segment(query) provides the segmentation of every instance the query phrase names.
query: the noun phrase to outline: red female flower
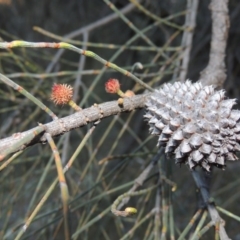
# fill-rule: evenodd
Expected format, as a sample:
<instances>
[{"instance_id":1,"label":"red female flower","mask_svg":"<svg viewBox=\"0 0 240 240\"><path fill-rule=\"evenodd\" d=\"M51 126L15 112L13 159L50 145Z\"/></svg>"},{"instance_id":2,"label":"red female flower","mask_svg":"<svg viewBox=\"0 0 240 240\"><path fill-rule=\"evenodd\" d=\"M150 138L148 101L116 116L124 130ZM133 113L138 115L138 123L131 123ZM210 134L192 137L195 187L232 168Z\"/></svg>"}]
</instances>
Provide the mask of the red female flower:
<instances>
[{"instance_id":1,"label":"red female flower","mask_svg":"<svg viewBox=\"0 0 240 240\"><path fill-rule=\"evenodd\" d=\"M115 94L115 93L122 97L124 97L124 93L122 92L120 88L120 84L118 80L116 79L109 79L105 84L105 88L106 92L110 93Z\"/></svg>"},{"instance_id":2,"label":"red female flower","mask_svg":"<svg viewBox=\"0 0 240 240\"><path fill-rule=\"evenodd\" d=\"M57 105L62 105L69 104L73 109L77 111L81 111L82 109L72 100L73 94L73 89L70 85L64 84L57 84L55 83L52 88L51 96L51 100Z\"/></svg>"},{"instance_id":3,"label":"red female flower","mask_svg":"<svg viewBox=\"0 0 240 240\"><path fill-rule=\"evenodd\" d=\"M51 96L51 100L57 105L63 105L69 103L73 96L73 89L70 85L64 84L57 84L55 82L52 88Z\"/></svg>"}]
</instances>

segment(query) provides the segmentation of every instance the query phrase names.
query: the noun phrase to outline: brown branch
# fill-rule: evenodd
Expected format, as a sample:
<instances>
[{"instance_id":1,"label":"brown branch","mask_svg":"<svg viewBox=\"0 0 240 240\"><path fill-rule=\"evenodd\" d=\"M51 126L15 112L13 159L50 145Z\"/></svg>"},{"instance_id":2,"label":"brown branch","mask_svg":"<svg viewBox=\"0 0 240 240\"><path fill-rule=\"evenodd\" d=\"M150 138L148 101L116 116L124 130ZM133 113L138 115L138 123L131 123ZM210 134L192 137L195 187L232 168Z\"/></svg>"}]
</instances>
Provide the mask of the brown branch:
<instances>
[{"instance_id":1,"label":"brown branch","mask_svg":"<svg viewBox=\"0 0 240 240\"><path fill-rule=\"evenodd\" d=\"M44 125L43 125L46 129L46 130L52 137L57 136L63 134L72 130L86 125L90 123L98 121L104 118L118 114L122 112L127 112L132 111L139 108L143 108L147 97L150 94L143 94L141 95L137 95L130 98L124 98L122 107L118 105L118 101L113 101L100 104L94 104L92 107L84 109L81 111L60 119L58 119ZM5 149L10 147L22 139L31 132L32 132L36 129L34 128L27 131L15 134L10 137L5 138L0 140L0 153ZM46 138L42 135L43 136L37 136L29 143L18 148L14 152L21 150L33 144L46 142Z\"/></svg>"},{"instance_id":2,"label":"brown branch","mask_svg":"<svg viewBox=\"0 0 240 240\"><path fill-rule=\"evenodd\" d=\"M206 68L202 71L200 80L203 85L212 85L218 88L222 88L224 82L226 78L226 68L224 58L225 60L225 54L227 42L229 25L228 4L228 0L212 0L210 6L212 14L212 33L211 42L210 57L209 62Z\"/></svg>"},{"instance_id":3,"label":"brown branch","mask_svg":"<svg viewBox=\"0 0 240 240\"><path fill-rule=\"evenodd\" d=\"M210 53L209 62L206 68L202 71L200 79L203 85L212 85L216 88L222 88L224 82L226 78L225 54L227 42L229 25L228 4L228 0L211 0L210 8L212 15L212 29L211 46ZM229 238L224 227L225 223L221 218L213 202L209 202L210 196L209 190L210 188L210 177L205 177L207 175L201 174L197 171L192 171L192 175L195 181L195 182L201 193L203 201L207 208L210 216L216 227L219 223L219 234L221 240L229 240Z\"/></svg>"}]
</instances>

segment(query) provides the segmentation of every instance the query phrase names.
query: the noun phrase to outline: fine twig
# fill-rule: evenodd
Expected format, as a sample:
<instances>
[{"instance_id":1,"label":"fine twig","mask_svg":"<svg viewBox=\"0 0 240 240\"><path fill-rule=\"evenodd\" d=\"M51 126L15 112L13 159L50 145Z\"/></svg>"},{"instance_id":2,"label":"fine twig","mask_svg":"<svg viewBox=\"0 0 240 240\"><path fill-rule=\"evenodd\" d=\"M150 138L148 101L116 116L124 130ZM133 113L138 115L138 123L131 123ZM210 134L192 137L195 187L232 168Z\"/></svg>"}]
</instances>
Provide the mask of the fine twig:
<instances>
[{"instance_id":1,"label":"fine twig","mask_svg":"<svg viewBox=\"0 0 240 240\"><path fill-rule=\"evenodd\" d=\"M208 212L205 210L203 213L201 218L195 230L195 231L191 237L191 240L195 239L203 225L207 217Z\"/></svg>"},{"instance_id":2,"label":"fine twig","mask_svg":"<svg viewBox=\"0 0 240 240\"><path fill-rule=\"evenodd\" d=\"M116 199L112 205L111 209L112 213L116 215L117 216L121 216L126 217L137 213L137 210L135 208L129 207L128 207L123 211L118 210L118 206L124 198L129 197L136 196L140 195L145 194L151 191L157 187L157 185L155 185L151 187L146 189L134 192L127 192L121 195Z\"/></svg>"},{"instance_id":3,"label":"fine twig","mask_svg":"<svg viewBox=\"0 0 240 240\"><path fill-rule=\"evenodd\" d=\"M81 71L83 71L85 64L86 59L83 54L82 56L81 54L79 62L79 67L78 72L73 89L74 89L73 99L74 103L75 101L76 103L79 96L79 91L80 87L82 84L82 78ZM64 143L63 146L62 159L62 163L64 163L65 164L67 160L69 150L68 152L68 150L70 143L70 133L67 133L65 137ZM84 43L85 42L87 42L89 37L89 35L87 31L83 34ZM72 108L70 111L71 115L72 114L74 110ZM86 49L86 48L84 45L83 48L84 52Z\"/></svg>"},{"instance_id":4,"label":"fine twig","mask_svg":"<svg viewBox=\"0 0 240 240\"><path fill-rule=\"evenodd\" d=\"M186 80L186 76L188 71L188 67L190 58L190 54L192 46L192 43L194 31L196 24L196 18L198 5L199 1L197 0L188 0L187 5L188 12L187 12L185 20L185 27L186 29L183 34L182 41L182 46L186 48L185 49L183 52L183 56L181 69L180 76L180 81L183 82Z\"/></svg>"},{"instance_id":5,"label":"fine twig","mask_svg":"<svg viewBox=\"0 0 240 240\"><path fill-rule=\"evenodd\" d=\"M46 30L42 28L36 26L32 29L44 35L56 40L61 41L62 41L75 45L83 46L100 48L113 49L119 49L123 47L122 45L114 44L97 43L81 41L77 40L72 40L53 33ZM162 47L157 47L135 45L132 46L124 46L125 49L143 51L149 51L153 52L162 50ZM171 46L167 48L164 50L171 52L176 52L174 51L179 50L180 47ZM161 22L160 19L159 22ZM164 18L163 21L165 20Z\"/></svg>"},{"instance_id":6,"label":"fine twig","mask_svg":"<svg viewBox=\"0 0 240 240\"><path fill-rule=\"evenodd\" d=\"M162 210L161 207L161 193L162 195L161 190L162 180L160 176L161 176L160 164L158 164L159 166L159 176L158 181L159 187L157 188L156 195L155 206L156 212L155 210L154 225L154 239L156 240L160 239L160 230L161 222L160 211Z\"/></svg>"},{"instance_id":7,"label":"fine twig","mask_svg":"<svg viewBox=\"0 0 240 240\"><path fill-rule=\"evenodd\" d=\"M175 28L179 30L184 30L184 27L180 26L178 26L178 25L171 22L165 19L161 18L153 13L154 12L149 11L140 4L138 0L130 0L138 9L139 10L143 12L144 14L150 18L151 18L156 21L158 21L164 24L173 28Z\"/></svg>"},{"instance_id":8,"label":"fine twig","mask_svg":"<svg viewBox=\"0 0 240 240\"><path fill-rule=\"evenodd\" d=\"M120 240L124 240L129 239L129 238L138 227L150 218L154 214L156 210L154 209L152 209L149 213L142 218L134 227L131 227L133 228L129 230Z\"/></svg>"},{"instance_id":9,"label":"fine twig","mask_svg":"<svg viewBox=\"0 0 240 240\"><path fill-rule=\"evenodd\" d=\"M69 39L76 37L82 34L87 31L88 32L89 32L101 26L105 26L103 25L108 24L112 21L118 19L118 15L117 13L113 13L109 15L88 25L74 31L66 35L64 35L64 38ZM53 68L60 58L64 52L65 51L64 49L60 49L54 56L52 61L51 62L48 66L46 70L46 72L51 72ZM128 4L128 5L121 9L120 11L124 14L126 14L132 11L135 7L133 4Z\"/></svg>"},{"instance_id":10,"label":"fine twig","mask_svg":"<svg viewBox=\"0 0 240 240\"><path fill-rule=\"evenodd\" d=\"M55 160L56 167L57 169L58 177L61 193L62 202L63 206L64 226L65 240L69 240L70 238L69 228L68 217L68 209L69 193L67 184L62 165L62 163L59 152L50 134L48 133L46 133L44 134L53 152Z\"/></svg>"},{"instance_id":11,"label":"fine twig","mask_svg":"<svg viewBox=\"0 0 240 240\"><path fill-rule=\"evenodd\" d=\"M42 207L47 200L57 184L58 180L58 178L56 178L52 183L33 211L27 219L26 219L24 224L18 233L15 239L15 240L19 240L24 233L25 233L27 229L30 225L36 216L39 212ZM65 174L71 167L76 158L82 150L87 141L92 134L96 127L99 122L98 120L89 130L85 136L82 140L78 147L68 162L65 166L63 170L63 174Z\"/></svg>"},{"instance_id":12,"label":"fine twig","mask_svg":"<svg viewBox=\"0 0 240 240\"><path fill-rule=\"evenodd\" d=\"M27 98L29 99L39 107L47 113L53 118L51 119L57 119L57 117L49 108L27 91L21 86L17 84L2 74L0 72L0 81L1 81L7 85L13 88L13 89L17 91L23 95Z\"/></svg>"},{"instance_id":13,"label":"fine twig","mask_svg":"<svg viewBox=\"0 0 240 240\"><path fill-rule=\"evenodd\" d=\"M131 73L129 71L125 70L113 63L104 59L98 55L93 52L84 50L76 47L70 44L63 42L56 43L42 42L30 42L18 40L16 40L11 42L6 42L0 43L0 49L9 49L22 47L31 48L44 48L63 49L67 49L75 52L82 55L93 58L100 62L106 67L112 68L121 73L131 78L142 86L150 91L154 90L148 85Z\"/></svg>"},{"instance_id":14,"label":"fine twig","mask_svg":"<svg viewBox=\"0 0 240 240\"><path fill-rule=\"evenodd\" d=\"M158 153L154 156L151 162L137 178L135 179L134 184L130 190L129 189L128 193L131 193L137 190L138 187L142 186L144 182L148 176L150 172L157 163L159 159L163 153L163 149L160 149ZM125 205L127 204L130 199L130 197L126 197L122 199L121 203L119 203L118 208L119 209L120 209Z\"/></svg>"},{"instance_id":15,"label":"fine twig","mask_svg":"<svg viewBox=\"0 0 240 240\"><path fill-rule=\"evenodd\" d=\"M194 240L201 239L202 236L213 226L214 226L214 222L212 221L211 221L206 225L198 232L197 236L194 236L196 237L191 240Z\"/></svg>"},{"instance_id":16,"label":"fine twig","mask_svg":"<svg viewBox=\"0 0 240 240\"><path fill-rule=\"evenodd\" d=\"M182 240L186 238L185 237L188 233L201 214L202 213L202 209L199 209L192 218L189 223L185 228L179 237L178 240Z\"/></svg>"}]
</instances>

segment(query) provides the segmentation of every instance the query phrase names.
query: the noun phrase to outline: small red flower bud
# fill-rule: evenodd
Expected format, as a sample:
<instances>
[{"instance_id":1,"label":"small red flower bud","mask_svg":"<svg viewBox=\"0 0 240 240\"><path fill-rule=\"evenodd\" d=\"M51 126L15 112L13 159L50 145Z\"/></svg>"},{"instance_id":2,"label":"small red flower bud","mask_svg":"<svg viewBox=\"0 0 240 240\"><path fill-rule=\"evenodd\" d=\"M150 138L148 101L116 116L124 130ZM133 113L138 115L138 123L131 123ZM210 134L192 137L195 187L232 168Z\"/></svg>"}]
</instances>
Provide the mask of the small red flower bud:
<instances>
[{"instance_id":1,"label":"small red flower bud","mask_svg":"<svg viewBox=\"0 0 240 240\"><path fill-rule=\"evenodd\" d=\"M64 84L57 84L55 83L52 88L51 96L51 100L57 105L63 105L69 103L73 96L73 89L70 85Z\"/></svg>"},{"instance_id":2,"label":"small red flower bud","mask_svg":"<svg viewBox=\"0 0 240 240\"><path fill-rule=\"evenodd\" d=\"M118 80L116 79L109 79L105 84L105 88L106 92L111 93L118 93L118 92L120 89L120 85Z\"/></svg>"}]
</instances>

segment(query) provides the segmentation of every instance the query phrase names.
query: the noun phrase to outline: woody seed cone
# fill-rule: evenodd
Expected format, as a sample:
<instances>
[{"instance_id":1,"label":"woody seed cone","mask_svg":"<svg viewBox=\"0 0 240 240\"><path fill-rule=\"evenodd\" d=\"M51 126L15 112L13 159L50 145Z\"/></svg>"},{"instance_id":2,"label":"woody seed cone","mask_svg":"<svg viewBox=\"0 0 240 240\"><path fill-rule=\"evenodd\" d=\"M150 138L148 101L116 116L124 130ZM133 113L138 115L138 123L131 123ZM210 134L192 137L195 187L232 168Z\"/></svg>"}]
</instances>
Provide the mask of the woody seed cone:
<instances>
[{"instance_id":1,"label":"woody seed cone","mask_svg":"<svg viewBox=\"0 0 240 240\"><path fill-rule=\"evenodd\" d=\"M200 83L196 83L192 84L189 80L184 83L176 82L173 84L166 84L160 89L155 91L150 97L146 104L147 111L144 117L148 122L150 126L150 133L159 136L157 146L165 146L165 153L168 155L174 155L177 163L181 164L185 163L189 165L190 169L194 169L197 165L210 172L213 166L224 168L227 160L233 161L237 159L235 152L240 150L240 111L231 109L236 102L236 99L226 99L224 91L214 91L213 86L204 86Z\"/></svg>"}]
</instances>

